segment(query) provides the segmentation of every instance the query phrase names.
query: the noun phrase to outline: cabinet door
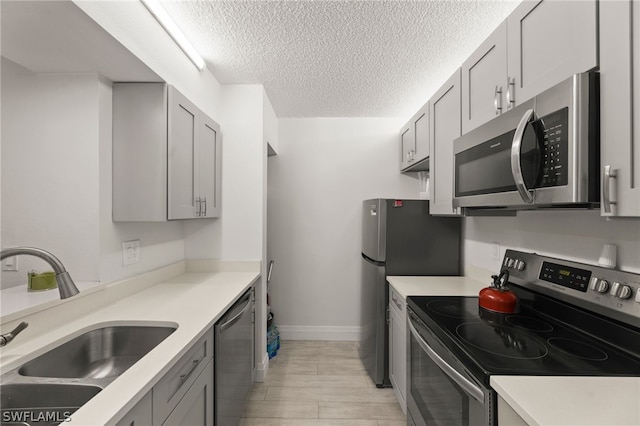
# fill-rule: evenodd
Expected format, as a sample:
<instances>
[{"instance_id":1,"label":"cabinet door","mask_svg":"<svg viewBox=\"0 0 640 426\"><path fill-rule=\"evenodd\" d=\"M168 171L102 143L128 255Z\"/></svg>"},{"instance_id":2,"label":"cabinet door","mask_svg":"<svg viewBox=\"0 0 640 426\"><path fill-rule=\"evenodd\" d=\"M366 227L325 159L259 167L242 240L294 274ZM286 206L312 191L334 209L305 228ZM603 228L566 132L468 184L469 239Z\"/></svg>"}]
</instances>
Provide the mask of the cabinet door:
<instances>
[{"instance_id":1,"label":"cabinet door","mask_svg":"<svg viewBox=\"0 0 640 426\"><path fill-rule=\"evenodd\" d=\"M402 128L401 133L401 170L405 169L411 164L411 160L414 154L415 150L415 128L412 119L406 126Z\"/></svg>"},{"instance_id":2,"label":"cabinet door","mask_svg":"<svg viewBox=\"0 0 640 426\"><path fill-rule=\"evenodd\" d=\"M459 69L435 94L431 99L430 104L431 141L432 145L430 163L430 215L461 215L461 208L453 208L454 182L454 168L453 143L455 139L461 135L461 99L460 82L461 76Z\"/></svg>"},{"instance_id":3,"label":"cabinet door","mask_svg":"<svg viewBox=\"0 0 640 426\"><path fill-rule=\"evenodd\" d=\"M211 360L208 365L202 372L163 424L165 426L185 425L194 426L213 426L214 412L214 386L213 381L214 377L213 364Z\"/></svg>"},{"instance_id":4,"label":"cabinet door","mask_svg":"<svg viewBox=\"0 0 640 426\"><path fill-rule=\"evenodd\" d=\"M196 217L196 206L195 199L199 189L195 173L195 162L198 157L197 144L196 140L198 131L196 123L199 111L187 98L172 87L169 87L168 100L168 198L168 219L183 219Z\"/></svg>"},{"instance_id":5,"label":"cabinet door","mask_svg":"<svg viewBox=\"0 0 640 426\"><path fill-rule=\"evenodd\" d=\"M598 66L597 49L597 20L598 6L596 0L567 1L542 0L522 2L507 19L508 37L508 72L510 81L515 83L510 88L509 96L518 105L576 73L585 72Z\"/></svg>"},{"instance_id":6,"label":"cabinet door","mask_svg":"<svg viewBox=\"0 0 640 426\"><path fill-rule=\"evenodd\" d=\"M402 409L406 414L406 366L407 362L406 357L406 300L391 286L389 286L389 370L390 380Z\"/></svg>"},{"instance_id":7,"label":"cabinet door","mask_svg":"<svg viewBox=\"0 0 640 426\"><path fill-rule=\"evenodd\" d=\"M429 128L428 107L427 103L418 113L416 118L414 119L415 135L415 154L414 163L417 163L429 157L430 152L429 141Z\"/></svg>"},{"instance_id":8,"label":"cabinet door","mask_svg":"<svg viewBox=\"0 0 640 426\"><path fill-rule=\"evenodd\" d=\"M152 424L152 395L150 391L115 425L118 426L147 426Z\"/></svg>"},{"instance_id":9,"label":"cabinet door","mask_svg":"<svg viewBox=\"0 0 640 426\"><path fill-rule=\"evenodd\" d=\"M505 20L461 66L462 78L462 133L465 133L488 121L506 110L505 98L507 82L507 24Z\"/></svg>"},{"instance_id":10,"label":"cabinet door","mask_svg":"<svg viewBox=\"0 0 640 426\"><path fill-rule=\"evenodd\" d=\"M200 204L199 209L199 217L211 218L220 216L221 204L221 146L220 127L215 121L203 115L202 122L200 128L198 165L199 187L200 189L198 195Z\"/></svg>"},{"instance_id":11,"label":"cabinet door","mask_svg":"<svg viewBox=\"0 0 640 426\"><path fill-rule=\"evenodd\" d=\"M640 217L640 40L640 4L631 0L606 2L600 2L600 44L601 112L601 161L604 180L601 201L602 214L606 216ZM606 167L615 173L615 178L607 179L605 172ZM608 198L616 204L607 203Z\"/></svg>"}]
</instances>

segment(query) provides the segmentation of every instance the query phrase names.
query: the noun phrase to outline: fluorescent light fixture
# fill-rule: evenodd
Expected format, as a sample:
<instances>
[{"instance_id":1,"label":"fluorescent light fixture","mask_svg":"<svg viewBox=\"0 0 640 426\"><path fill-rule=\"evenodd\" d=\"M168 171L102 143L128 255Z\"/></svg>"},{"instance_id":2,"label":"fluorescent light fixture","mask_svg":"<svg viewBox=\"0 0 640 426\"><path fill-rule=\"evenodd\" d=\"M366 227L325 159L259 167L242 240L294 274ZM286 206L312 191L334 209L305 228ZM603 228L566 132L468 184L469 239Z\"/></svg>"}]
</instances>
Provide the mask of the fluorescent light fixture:
<instances>
[{"instance_id":1,"label":"fluorescent light fixture","mask_svg":"<svg viewBox=\"0 0 640 426\"><path fill-rule=\"evenodd\" d=\"M141 2L149 11L194 64L201 72L205 67L205 62L175 23L156 0L140 0Z\"/></svg>"}]
</instances>

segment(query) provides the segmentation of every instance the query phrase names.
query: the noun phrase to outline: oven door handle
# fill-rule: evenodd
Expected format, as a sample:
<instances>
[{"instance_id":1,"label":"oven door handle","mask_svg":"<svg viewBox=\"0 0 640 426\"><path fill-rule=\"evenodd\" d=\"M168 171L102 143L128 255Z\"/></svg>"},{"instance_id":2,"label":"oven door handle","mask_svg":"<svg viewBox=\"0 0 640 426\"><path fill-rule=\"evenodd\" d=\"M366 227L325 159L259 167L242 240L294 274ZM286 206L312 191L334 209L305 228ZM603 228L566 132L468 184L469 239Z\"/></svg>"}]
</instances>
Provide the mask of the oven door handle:
<instances>
[{"instance_id":1,"label":"oven door handle","mask_svg":"<svg viewBox=\"0 0 640 426\"><path fill-rule=\"evenodd\" d=\"M424 351L440 369L458 385L469 395L482 404L484 404L484 394L482 390L464 377L447 363L431 348L428 345L420 335L413 325L411 319L408 322L412 334L416 339L420 346Z\"/></svg>"}]
</instances>

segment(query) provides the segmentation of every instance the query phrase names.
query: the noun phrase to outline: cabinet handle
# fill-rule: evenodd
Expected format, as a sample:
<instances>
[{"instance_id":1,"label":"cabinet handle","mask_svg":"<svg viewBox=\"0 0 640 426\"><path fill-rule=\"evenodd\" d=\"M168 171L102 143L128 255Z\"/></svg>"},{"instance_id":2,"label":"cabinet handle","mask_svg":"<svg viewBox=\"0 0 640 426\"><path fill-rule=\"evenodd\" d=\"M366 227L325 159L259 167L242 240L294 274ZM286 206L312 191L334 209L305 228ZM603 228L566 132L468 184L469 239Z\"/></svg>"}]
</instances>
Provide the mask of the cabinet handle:
<instances>
[{"instance_id":1,"label":"cabinet handle","mask_svg":"<svg viewBox=\"0 0 640 426\"><path fill-rule=\"evenodd\" d=\"M499 116L502 112L502 87L497 85L496 84L494 98L494 102L495 114Z\"/></svg>"},{"instance_id":2,"label":"cabinet handle","mask_svg":"<svg viewBox=\"0 0 640 426\"><path fill-rule=\"evenodd\" d=\"M506 95L507 99L507 109L512 109L515 105L515 78L508 78L507 82L508 86Z\"/></svg>"},{"instance_id":3,"label":"cabinet handle","mask_svg":"<svg viewBox=\"0 0 640 426\"><path fill-rule=\"evenodd\" d=\"M188 379L195 370L197 367L200 361L198 358L197 360L193 360L192 366L190 370L185 374L180 375L180 385L183 385Z\"/></svg>"},{"instance_id":4,"label":"cabinet handle","mask_svg":"<svg viewBox=\"0 0 640 426\"><path fill-rule=\"evenodd\" d=\"M204 207L203 206L203 211L202 216L206 216L207 214L207 202L206 197L204 197L201 202L203 203Z\"/></svg>"},{"instance_id":5,"label":"cabinet handle","mask_svg":"<svg viewBox=\"0 0 640 426\"><path fill-rule=\"evenodd\" d=\"M612 211L611 206L617 204L617 201L613 201L611 198L611 193L610 189L611 179L617 179L617 172L612 169L610 165L606 165L604 168L602 187L603 185L603 199L604 213L611 213Z\"/></svg>"},{"instance_id":6,"label":"cabinet handle","mask_svg":"<svg viewBox=\"0 0 640 426\"><path fill-rule=\"evenodd\" d=\"M196 207L196 211L195 213L196 217L198 217L200 216L201 208L201 200L198 196L195 200Z\"/></svg>"}]
</instances>

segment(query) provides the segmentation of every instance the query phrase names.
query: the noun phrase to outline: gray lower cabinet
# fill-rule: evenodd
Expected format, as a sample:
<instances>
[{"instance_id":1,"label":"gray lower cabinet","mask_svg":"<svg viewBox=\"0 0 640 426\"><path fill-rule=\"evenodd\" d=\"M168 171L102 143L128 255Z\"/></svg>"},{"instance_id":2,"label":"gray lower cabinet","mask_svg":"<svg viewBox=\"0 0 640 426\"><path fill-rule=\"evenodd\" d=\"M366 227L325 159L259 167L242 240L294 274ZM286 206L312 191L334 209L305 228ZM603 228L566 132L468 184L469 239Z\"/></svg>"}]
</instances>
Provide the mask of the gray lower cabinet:
<instances>
[{"instance_id":1,"label":"gray lower cabinet","mask_svg":"<svg viewBox=\"0 0 640 426\"><path fill-rule=\"evenodd\" d=\"M390 285L389 290L389 370L390 380L399 403L403 411L406 413L406 386L407 380L406 376L407 372L406 345L406 303L404 298Z\"/></svg>"},{"instance_id":2,"label":"gray lower cabinet","mask_svg":"<svg viewBox=\"0 0 640 426\"><path fill-rule=\"evenodd\" d=\"M174 411L183 408L182 404L192 405L197 402L193 399L197 397L192 392L198 394L204 392L210 392L206 413L211 415L213 420L213 381L214 377L211 362L213 358L213 344L214 340L213 329L209 329L201 339L189 349L186 353L153 388L153 425L163 425L172 416ZM181 416L179 410L175 416ZM195 390L190 390L196 386ZM205 372L210 369L209 373ZM205 385L202 380L206 381ZM207 386L206 390L203 386Z\"/></svg>"},{"instance_id":3,"label":"gray lower cabinet","mask_svg":"<svg viewBox=\"0 0 640 426\"><path fill-rule=\"evenodd\" d=\"M152 392L149 392L115 425L118 426L147 426L152 424Z\"/></svg>"},{"instance_id":4,"label":"gray lower cabinet","mask_svg":"<svg viewBox=\"0 0 640 426\"><path fill-rule=\"evenodd\" d=\"M164 426L184 425L195 426L213 426L214 422L214 370L213 361L209 361L206 367L191 386L177 405L163 423Z\"/></svg>"},{"instance_id":5,"label":"gray lower cabinet","mask_svg":"<svg viewBox=\"0 0 640 426\"><path fill-rule=\"evenodd\" d=\"M520 416L516 412L499 394L498 396L498 425L519 426L528 426L528 423Z\"/></svg>"},{"instance_id":6,"label":"gray lower cabinet","mask_svg":"<svg viewBox=\"0 0 640 426\"><path fill-rule=\"evenodd\" d=\"M601 215L609 217L640 217L640 3L634 0L600 2L600 64L601 104L601 172L603 180L601 199Z\"/></svg>"}]
</instances>

